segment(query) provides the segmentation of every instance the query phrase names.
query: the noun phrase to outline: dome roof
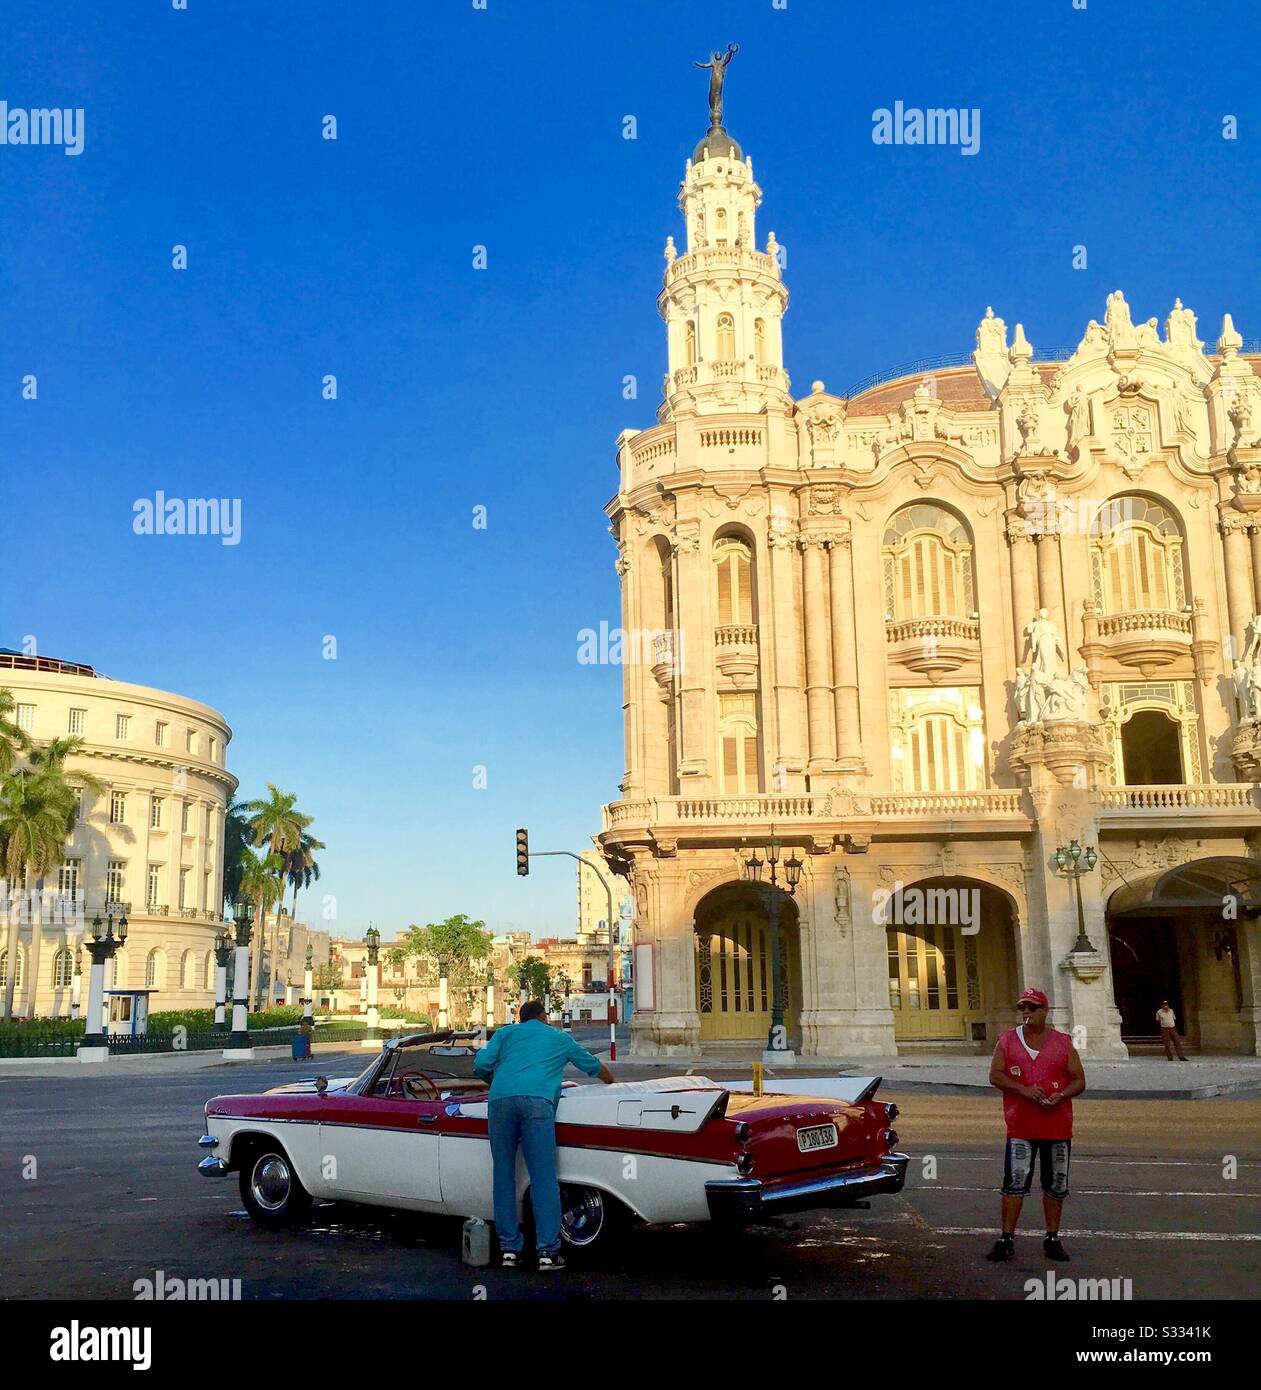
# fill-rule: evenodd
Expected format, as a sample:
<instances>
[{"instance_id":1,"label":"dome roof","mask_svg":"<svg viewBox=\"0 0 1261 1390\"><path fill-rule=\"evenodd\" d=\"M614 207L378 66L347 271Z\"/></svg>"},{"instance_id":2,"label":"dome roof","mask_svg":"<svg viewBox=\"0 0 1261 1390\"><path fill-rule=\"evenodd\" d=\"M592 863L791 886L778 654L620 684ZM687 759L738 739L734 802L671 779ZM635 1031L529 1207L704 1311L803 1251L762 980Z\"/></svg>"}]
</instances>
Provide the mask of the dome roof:
<instances>
[{"instance_id":1,"label":"dome roof","mask_svg":"<svg viewBox=\"0 0 1261 1390\"><path fill-rule=\"evenodd\" d=\"M743 153L739 144L722 126L711 127L705 138L696 146L692 159L694 164L711 157L733 157L737 160L743 160Z\"/></svg>"}]
</instances>

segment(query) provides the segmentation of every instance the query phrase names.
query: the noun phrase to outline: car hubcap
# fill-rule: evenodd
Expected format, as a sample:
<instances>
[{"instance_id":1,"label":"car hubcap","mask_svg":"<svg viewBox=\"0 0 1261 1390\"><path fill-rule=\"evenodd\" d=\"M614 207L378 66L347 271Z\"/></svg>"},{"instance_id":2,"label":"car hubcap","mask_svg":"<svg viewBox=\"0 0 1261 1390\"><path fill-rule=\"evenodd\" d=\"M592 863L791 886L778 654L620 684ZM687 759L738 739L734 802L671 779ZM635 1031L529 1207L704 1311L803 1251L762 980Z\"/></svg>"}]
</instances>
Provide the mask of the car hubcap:
<instances>
[{"instance_id":1,"label":"car hubcap","mask_svg":"<svg viewBox=\"0 0 1261 1390\"><path fill-rule=\"evenodd\" d=\"M603 1227L605 1214L603 1198L599 1192L588 1188L561 1188L562 1211L561 1234L568 1243L575 1246L589 1245L596 1239Z\"/></svg>"},{"instance_id":2,"label":"car hubcap","mask_svg":"<svg viewBox=\"0 0 1261 1390\"><path fill-rule=\"evenodd\" d=\"M259 1159L254 1168L251 1181L251 1192L261 1208L274 1211L282 1208L289 1197L292 1185L291 1171L285 1159L277 1154L269 1154Z\"/></svg>"}]
</instances>

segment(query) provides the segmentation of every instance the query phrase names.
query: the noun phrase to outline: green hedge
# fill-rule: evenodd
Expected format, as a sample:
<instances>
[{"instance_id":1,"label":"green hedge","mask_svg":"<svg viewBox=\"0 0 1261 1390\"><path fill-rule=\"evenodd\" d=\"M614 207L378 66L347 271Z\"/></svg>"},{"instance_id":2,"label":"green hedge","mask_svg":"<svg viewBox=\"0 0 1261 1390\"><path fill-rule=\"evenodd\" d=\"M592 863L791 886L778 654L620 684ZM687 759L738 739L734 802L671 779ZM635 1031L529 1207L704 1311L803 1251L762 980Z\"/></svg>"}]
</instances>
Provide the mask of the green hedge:
<instances>
[{"instance_id":1,"label":"green hedge","mask_svg":"<svg viewBox=\"0 0 1261 1390\"><path fill-rule=\"evenodd\" d=\"M428 1028L432 1028L432 1021L429 1013L406 1010L394 1007L384 1007L379 1009L379 1017L385 1019L392 1019L421 1024Z\"/></svg>"},{"instance_id":2,"label":"green hedge","mask_svg":"<svg viewBox=\"0 0 1261 1390\"><path fill-rule=\"evenodd\" d=\"M0 1021L0 1042L11 1040L37 1041L45 1039L74 1038L82 1035L85 1027L84 1019L52 1018L36 1018L31 1020ZM206 1034L213 1030L215 1012L211 1009L159 1012L151 1013L147 1032L154 1036L170 1036L176 1027L181 1025L191 1034ZM248 1028L255 1029L297 1026L302 1019L301 1007L281 1007L248 1014Z\"/></svg>"}]
</instances>

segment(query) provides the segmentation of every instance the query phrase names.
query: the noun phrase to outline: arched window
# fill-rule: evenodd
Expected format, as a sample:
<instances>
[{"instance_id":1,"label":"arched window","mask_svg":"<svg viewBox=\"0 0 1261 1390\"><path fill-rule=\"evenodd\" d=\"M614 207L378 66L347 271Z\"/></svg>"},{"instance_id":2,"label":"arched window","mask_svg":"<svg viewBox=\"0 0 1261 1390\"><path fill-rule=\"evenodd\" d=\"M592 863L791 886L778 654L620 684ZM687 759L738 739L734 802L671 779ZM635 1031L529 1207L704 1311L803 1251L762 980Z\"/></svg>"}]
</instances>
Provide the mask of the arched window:
<instances>
[{"instance_id":1,"label":"arched window","mask_svg":"<svg viewBox=\"0 0 1261 1390\"><path fill-rule=\"evenodd\" d=\"M716 209L715 220L715 225L717 229L726 229L727 225L727 212L724 207L720 207Z\"/></svg>"},{"instance_id":2,"label":"arched window","mask_svg":"<svg viewBox=\"0 0 1261 1390\"><path fill-rule=\"evenodd\" d=\"M756 697L753 693L724 693L719 695L719 734L722 793L727 794L747 794L759 792L761 788L759 766Z\"/></svg>"},{"instance_id":3,"label":"arched window","mask_svg":"<svg viewBox=\"0 0 1261 1390\"><path fill-rule=\"evenodd\" d=\"M118 988L126 987L129 978L129 963L127 954L124 949L117 949L113 958L113 987Z\"/></svg>"},{"instance_id":4,"label":"arched window","mask_svg":"<svg viewBox=\"0 0 1261 1390\"><path fill-rule=\"evenodd\" d=\"M165 983L165 963L161 949L155 948L149 952L146 961L145 988L161 989Z\"/></svg>"},{"instance_id":5,"label":"arched window","mask_svg":"<svg viewBox=\"0 0 1261 1390\"><path fill-rule=\"evenodd\" d=\"M746 541L737 537L722 537L715 542L713 551L717 599L717 622L718 626L739 625L750 625L754 623L752 549Z\"/></svg>"},{"instance_id":6,"label":"arched window","mask_svg":"<svg viewBox=\"0 0 1261 1390\"><path fill-rule=\"evenodd\" d=\"M886 619L897 621L921 617L943 617L970 618L976 610L971 539L963 523L953 514L934 504L911 504L895 514L885 531L883 553Z\"/></svg>"},{"instance_id":7,"label":"arched window","mask_svg":"<svg viewBox=\"0 0 1261 1390\"><path fill-rule=\"evenodd\" d=\"M978 688L898 688L891 691L891 722L894 791L914 792L974 790L986 786L984 728Z\"/></svg>"},{"instance_id":8,"label":"arched window","mask_svg":"<svg viewBox=\"0 0 1261 1390\"><path fill-rule=\"evenodd\" d=\"M1091 527L1091 553L1093 597L1102 614L1112 614L1149 610L1181 612L1187 606L1181 530L1171 513L1158 502L1144 497L1129 495L1108 500L1096 515Z\"/></svg>"},{"instance_id":9,"label":"arched window","mask_svg":"<svg viewBox=\"0 0 1261 1390\"><path fill-rule=\"evenodd\" d=\"M688 321L685 326L685 345L684 349L685 365L692 366L696 364L697 357L696 346L696 331L694 322Z\"/></svg>"},{"instance_id":10,"label":"arched window","mask_svg":"<svg viewBox=\"0 0 1261 1390\"><path fill-rule=\"evenodd\" d=\"M181 965L181 988L190 991L196 988L196 982L195 978L196 972L194 953L190 950L186 950L183 955Z\"/></svg>"},{"instance_id":11,"label":"arched window","mask_svg":"<svg viewBox=\"0 0 1261 1390\"><path fill-rule=\"evenodd\" d=\"M761 365L766 363L766 331L764 319L758 318L755 322L755 356L757 364Z\"/></svg>"},{"instance_id":12,"label":"arched window","mask_svg":"<svg viewBox=\"0 0 1261 1390\"><path fill-rule=\"evenodd\" d=\"M22 987L24 971L24 951L19 947L17 953L17 960L14 985L16 990ZM8 960L9 954L7 950L0 952L0 988L8 985Z\"/></svg>"},{"instance_id":13,"label":"arched window","mask_svg":"<svg viewBox=\"0 0 1261 1390\"><path fill-rule=\"evenodd\" d=\"M53 988L67 988L72 984L74 965L72 952L67 948L61 948L55 955L53 965Z\"/></svg>"},{"instance_id":14,"label":"arched window","mask_svg":"<svg viewBox=\"0 0 1261 1390\"><path fill-rule=\"evenodd\" d=\"M734 319L730 314L724 313L718 316L716 323L716 336L715 355L718 360L725 361L733 361L736 355L735 342Z\"/></svg>"},{"instance_id":15,"label":"arched window","mask_svg":"<svg viewBox=\"0 0 1261 1390\"><path fill-rule=\"evenodd\" d=\"M206 990L213 992L215 988L216 978L216 959L215 954L213 949L206 954L204 981Z\"/></svg>"}]
</instances>

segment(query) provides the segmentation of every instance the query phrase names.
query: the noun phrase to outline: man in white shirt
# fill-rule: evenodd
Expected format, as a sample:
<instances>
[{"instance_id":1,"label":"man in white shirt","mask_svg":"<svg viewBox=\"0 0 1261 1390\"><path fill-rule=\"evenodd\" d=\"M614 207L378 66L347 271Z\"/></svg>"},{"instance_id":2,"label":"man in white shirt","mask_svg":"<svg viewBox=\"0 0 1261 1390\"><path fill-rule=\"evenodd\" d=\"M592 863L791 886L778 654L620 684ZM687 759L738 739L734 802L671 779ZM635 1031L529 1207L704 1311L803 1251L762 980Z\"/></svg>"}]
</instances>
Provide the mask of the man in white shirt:
<instances>
[{"instance_id":1,"label":"man in white shirt","mask_svg":"<svg viewBox=\"0 0 1261 1390\"><path fill-rule=\"evenodd\" d=\"M1162 1000L1156 1014L1156 1020L1160 1029L1167 1059L1173 1061L1176 1054L1178 1060L1187 1062L1177 1030L1176 1015L1167 1000Z\"/></svg>"}]
</instances>

